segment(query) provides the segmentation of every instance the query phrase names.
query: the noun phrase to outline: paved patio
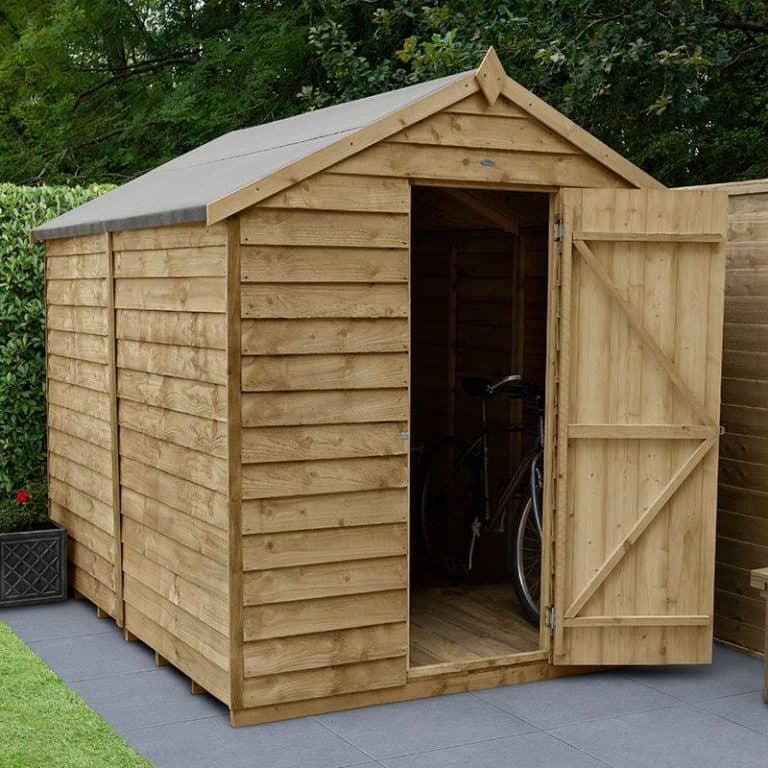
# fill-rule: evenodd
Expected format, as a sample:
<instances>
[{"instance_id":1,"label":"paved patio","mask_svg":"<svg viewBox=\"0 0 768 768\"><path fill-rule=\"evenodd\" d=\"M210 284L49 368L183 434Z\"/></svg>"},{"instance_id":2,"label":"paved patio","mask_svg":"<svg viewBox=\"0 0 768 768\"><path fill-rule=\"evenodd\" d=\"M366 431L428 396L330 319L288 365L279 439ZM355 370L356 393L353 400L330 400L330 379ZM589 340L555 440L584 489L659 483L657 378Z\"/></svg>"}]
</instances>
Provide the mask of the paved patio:
<instances>
[{"instance_id":1,"label":"paved patio","mask_svg":"<svg viewBox=\"0 0 768 768\"><path fill-rule=\"evenodd\" d=\"M98 620L91 603L70 601L58 604L0 611L0 620L7 622L60 676L158 768L380 768L508 768L591 768L598 765L619 768L764 768L768 763L768 708L761 698L762 668L758 659L716 645L713 667L622 670L346 712L235 730L229 727L225 707L207 696L190 696L187 679L171 668L155 668L152 653L140 643L124 643L112 620Z\"/></svg>"}]
</instances>

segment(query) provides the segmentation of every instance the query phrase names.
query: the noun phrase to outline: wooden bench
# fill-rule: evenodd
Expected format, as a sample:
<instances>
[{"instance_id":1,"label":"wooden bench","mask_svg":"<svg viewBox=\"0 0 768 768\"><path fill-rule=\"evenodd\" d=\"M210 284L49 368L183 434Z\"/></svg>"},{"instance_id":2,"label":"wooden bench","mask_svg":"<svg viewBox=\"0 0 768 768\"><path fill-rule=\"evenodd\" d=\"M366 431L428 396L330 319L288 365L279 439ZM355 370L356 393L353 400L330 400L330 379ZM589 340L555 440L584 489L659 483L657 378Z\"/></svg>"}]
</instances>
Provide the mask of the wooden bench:
<instances>
[{"instance_id":1,"label":"wooden bench","mask_svg":"<svg viewBox=\"0 0 768 768\"><path fill-rule=\"evenodd\" d=\"M766 600L767 604L766 619L766 636L765 641L766 645L765 656L765 674L764 697L768 702L768 567L751 570L751 586L756 589L760 590L761 594Z\"/></svg>"}]
</instances>

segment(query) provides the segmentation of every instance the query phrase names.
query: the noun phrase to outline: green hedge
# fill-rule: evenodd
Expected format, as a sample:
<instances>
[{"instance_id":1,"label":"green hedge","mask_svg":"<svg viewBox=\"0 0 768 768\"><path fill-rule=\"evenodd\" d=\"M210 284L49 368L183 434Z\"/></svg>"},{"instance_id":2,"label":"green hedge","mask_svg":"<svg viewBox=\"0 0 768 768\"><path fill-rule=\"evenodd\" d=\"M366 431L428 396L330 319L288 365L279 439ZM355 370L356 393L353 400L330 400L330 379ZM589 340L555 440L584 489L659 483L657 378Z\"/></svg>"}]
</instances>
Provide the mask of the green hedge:
<instances>
[{"instance_id":1,"label":"green hedge","mask_svg":"<svg viewBox=\"0 0 768 768\"><path fill-rule=\"evenodd\" d=\"M44 330L45 326L44 277L44 250L42 245L30 243L30 230L47 220L91 199L111 187L96 185L77 187L50 186L28 187L0 183L0 496L16 490L41 476L45 460L45 389Z\"/></svg>"}]
</instances>

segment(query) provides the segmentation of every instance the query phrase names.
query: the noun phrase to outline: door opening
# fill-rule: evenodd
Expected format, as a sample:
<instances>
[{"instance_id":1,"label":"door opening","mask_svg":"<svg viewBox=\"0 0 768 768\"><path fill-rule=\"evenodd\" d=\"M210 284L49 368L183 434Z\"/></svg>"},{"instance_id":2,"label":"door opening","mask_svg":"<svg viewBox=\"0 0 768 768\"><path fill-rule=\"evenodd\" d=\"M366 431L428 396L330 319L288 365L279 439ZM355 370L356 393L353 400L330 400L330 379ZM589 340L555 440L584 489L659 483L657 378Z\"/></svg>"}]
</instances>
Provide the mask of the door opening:
<instances>
[{"instance_id":1,"label":"door opening","mask_svg":"<svg viewBox=\"0 0 768 768\"><path fill-rule=\"evenodd\" d=\"M411 317L410 648L410 668L511 656L540 650L539 587L541 580L541 487L543 476L540 426L543 422L546 352L549 197L547 193L427 187L412 188L411 287Z\"/></svg>"}]
</instances>

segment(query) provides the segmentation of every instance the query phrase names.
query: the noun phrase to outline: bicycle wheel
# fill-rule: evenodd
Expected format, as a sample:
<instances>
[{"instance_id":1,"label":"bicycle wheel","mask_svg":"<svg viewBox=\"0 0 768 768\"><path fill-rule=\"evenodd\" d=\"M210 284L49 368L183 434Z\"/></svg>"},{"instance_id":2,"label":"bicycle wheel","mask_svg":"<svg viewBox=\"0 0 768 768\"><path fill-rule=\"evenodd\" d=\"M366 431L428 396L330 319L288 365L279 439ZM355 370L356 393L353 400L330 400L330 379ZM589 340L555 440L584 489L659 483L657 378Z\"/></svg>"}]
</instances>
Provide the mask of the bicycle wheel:
<instances>
[{"instance_id":1,"label":"bicycle wheel","mask_svg":"<svg viewBox=\"0 0 768 768\"><path fill-rule=\"evenodd\" d=\"M540 619L540 597L542 541L534 518L532 497L528 496L517 517L513 529L513 541L512 556L514 588L526 617L532 624L538 626Z\"/></svg>"},{"instance_id":2,"label":"bicycle wheel","mask_svg":"<svg viewBox=\"0 0 768 768\"><path fill-rule=\"evenodd\" d=\"M428 459L422 490L420 515L422 533L426 551L431 562L440 569L452 575L467 573L472 521L481 508L481 481L479 456L465 455L466 445L459 438L448 438L437 445Z\"/></svg>"}]
</instances>

